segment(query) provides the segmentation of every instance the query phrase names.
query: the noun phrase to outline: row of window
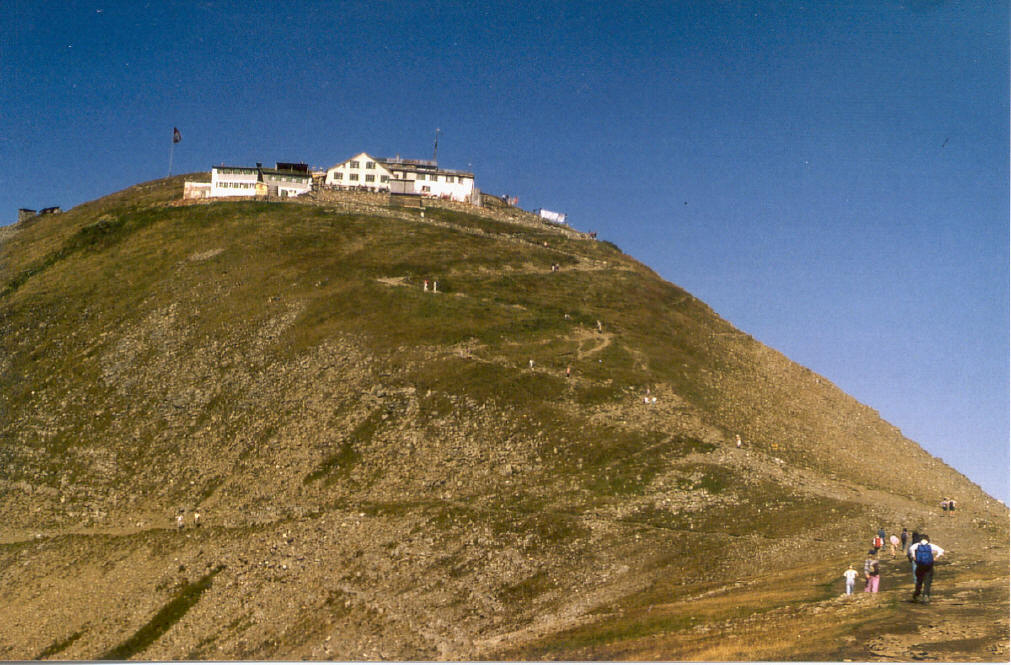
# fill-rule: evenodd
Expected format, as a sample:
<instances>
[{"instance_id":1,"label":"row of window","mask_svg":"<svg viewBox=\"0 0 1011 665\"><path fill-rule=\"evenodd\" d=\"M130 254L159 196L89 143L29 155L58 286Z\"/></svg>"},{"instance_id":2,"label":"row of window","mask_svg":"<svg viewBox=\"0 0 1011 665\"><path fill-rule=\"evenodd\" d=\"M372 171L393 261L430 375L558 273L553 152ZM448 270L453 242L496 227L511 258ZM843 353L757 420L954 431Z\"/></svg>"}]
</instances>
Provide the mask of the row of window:
<instances>
[{"instance_id":1,"label":"row of window","mask_svg":"<svg viewBox=\"0 0 1011 665\"><path fill-rule=\"evenodd\" d=\"M376 178L375 174L367 174L363 177L365 182L375 182ZM342 180L344 176L343 173L335 171L332 177L333 180ZM353 181L359 181L359 174L355 173L348 174L348 180ZM380 175L380 182L385 183L389 180L389 175Z\"/></svg>"},{"instance_id":2,"label":"row of window","mask_svg":"<svg viewBox=\"0 0 1011 665\"><path fill-rule=\"evenodd\" d=\"M255 183L243 182L220 182L217 186L221 188L232 188L251 189L255 187Z\"/></svg>"},{"instance_id":3,"label":"row of window","mask_svg":"<svg viewBox=\"0 0 1011 665\"><path fill-rule=\"evenodd\" d=\"M256 175L258 170L249 168L216 168L216 171L220 174L249 174Z\"/></svg>"},{"instance_id":4,"label":"row of window","mask_svg":"<svg viewBox=\"0 0 1011 665\"><path fill-rule=\"evenodd\" d=\"M360 162L357 160L351 160L349 163L349 168L356 169L360 168ZM365 166L366 170L374 170L376 166L376 162L368 161Z\"/></svg>"},{"instance_id":5,"label":"row of window","mask_svg":"<svg viewBox=\"0 0 1011 665\"><path fill-rule=\"evenodd\" d=\"M416 173L416 180L438 182L444 178L444 182L452 184L458 183L463 184L466 178L460 176ZM361 180L360 174L356 173L345 173L339 170L331 171L330 179L333 181L342 181L346 178L352 182L357 182ZM373 174L364 174L364 182L375 182L377 177ZM406 172L394 171L394 178L400 179L404 179L407 174ZM385 183L390 180L390 176L386 175L379 175L379 182ZM358 161L350 161L351 168L357 168ZM367 169L369 164L374 166L374 162L367 162Z\"/></svg>"},{"instance_id":6,"label":"row of window","mask_svg":"<svg viewBox=\"0 0 1011 665\"><path fill-rule=\"evenodd\" d=\"M304 183L308 182L306 178L300 178L288 176L280 176L268 175L266 178L272 182L281 182Z\"/></svg>"}]
</instances>

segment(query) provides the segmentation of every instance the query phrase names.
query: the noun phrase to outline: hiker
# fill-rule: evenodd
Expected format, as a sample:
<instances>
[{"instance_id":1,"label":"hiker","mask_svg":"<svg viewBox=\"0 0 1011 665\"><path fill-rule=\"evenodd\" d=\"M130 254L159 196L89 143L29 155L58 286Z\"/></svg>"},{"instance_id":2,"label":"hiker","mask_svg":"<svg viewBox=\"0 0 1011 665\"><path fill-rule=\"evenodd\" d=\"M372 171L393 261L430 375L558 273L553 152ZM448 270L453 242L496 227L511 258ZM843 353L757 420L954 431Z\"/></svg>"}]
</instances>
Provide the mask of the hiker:
<instances>
[{"instance_id":1,"label":"hiker","mask_svg":"<svg viewBox=\"0 0 1011 665\"><path fill-rule=\"evenodd\" d=\"M200 526L200 513L198 512L194 512L193 520L195 528Z\"/></svg>"},{"instance_id":2,"label":"hiker","mask_svg":"<svg viewBox=\"0 0 1011 665\"><path fill-rule=\"evenodd\" d=\"M916 581L916 562L912 550L912 546L906 550L907 554L907 559L910 560L914 584ZM911 545L914 545L921 540L921 534L917 531L913 531L910 541Z\"/></svg>"},{"instance_id":3,"label":"hiker","mask_svg":"<svg viewBox=\"0 0 1011 665\"><path fill-rule=\"evenodd\" d=\"M177 530L182 530L184 527L184 518L182 513L180 512L176 517Z\"/></svg>"},{"instance_id":4,"label":"hiker","mask_svg":"<svg viewBox=\"0 0 1011 665\"><path fill-rule=\"evenodd\" d=\"M426 278L423 283L423 286L424 292L428 292L429 288L429 282Z\"/></svg>"},{"instance_id":5,"label":"hiker","mask_svg":"<svg viewBox=\"0 0 1011 665\"><path fill-rule=\"evenodd\" d=\"M948 499L944 498L941 502L941 508L944 513L947 513L949 505Z\"/></svg>"},{"instance_id":6,"label":"hiker","mask_svg":"<svg viewBox=\"0 0 1011 665\"><path fill-rule=\"evenodd\" d=\"M434 293L438 292L438 281L436 280L433 281L433 285L432 292Z\"/></svg>"},{"instance_id":7,"label":"hiker","mask_svg":"<svg viewBox=\"0 0 1011 665\"><path fill-rule=\"evenodd\" d=\"M909 535L907 530L904 526L900 536L901 548L904 553L906 551Z\"/></svg>"},{"instance_id":8,"label":"hiker","mask_svg":"<svg viewBox=\"0 0 1011 665\"><path fill-rule=\"evenodd\" d=\"M865 587L864 592L877 593L879 589L880 571L876 550L872 549L868 551L868 557L865 561L864 567Z\"/></svg>"},{"instance_id":9,"label":"hiker","mask_svg":"<svg viewBox=\"0 0 1011 665\"><path fill-rule=\"evenodd\" d=\"M876 534L881 538L883 544L885 542L886 538L887 538L885 529L881 526Z\"/></svg>"},{"instance_id":10,"label":"hiker","mask_svg":"<svg viewBox=\"0 0 1011 665\"><path fill-rule=\"evenodd\" d=\"M954 499L950 499L949 502L949 512L952 513L956 510L956 503Z\"/></svg>"},{"instance_id":11,"label":"hiker","mask_svg":"<svg viewBox=\"0 0 1011 665\"><path fill-rule=\"evenodd\" d=\"M875 535L872 542L873 553L876 554L884 544L882 535Z\"/></svg>"},{"instance_id":12,"label":"hiker","mask_svg":"<svg viewBox=\"0 0 1011 665\"><path fill-rule=\"evenodd\" d=\"M894 558L896 557L896 549L900 544L900 540L896 535L892 534L889 538L891 556Z\"/></svg>"},{"instance_id":13,"label":"hiker","mask_svg":"<svg viewBox=\"0 0 1011 665\"><path fill-rule=\"evenodd\" d=\"M570 378L571 376L571 366L567 366L566 369L566 378Z\"/></svg>"},{"instance_id":14,"label":"hiker","mask_svg":"<svg viewBox=\"0 0 1011 665\"><path fill-rule=\"evenodd\" d=\"M851 563L844 573L846 588L846 595L852 595L855 580L858 574Z\"/></svg>"},{"instance_id":15,"label":"hiker","mask_svg":"<svg viewBox=\"0 0 1011 665\"><path fill-rule=\"evenodd\" d=\"M737 434L736 436L735 434L736 440L736 446L738 449L742 447L742 442L741 438L739 434Z\"/></svg>"},{"instance_id":16,"label":"hiker","mask_svg":"<svg viewBox=\"0 0 1011 665\"><path fill-rule=\"evenodd\" d=\"M916 579L912 602L916 602L922 593L921 603L930 603L930 598L934 564L935 560L944 554L944 550L930 542L927 535L923 534L919 543L915 543L910 546L909 552L915 564L915 575Z\"/></svg>"}]
</instances>

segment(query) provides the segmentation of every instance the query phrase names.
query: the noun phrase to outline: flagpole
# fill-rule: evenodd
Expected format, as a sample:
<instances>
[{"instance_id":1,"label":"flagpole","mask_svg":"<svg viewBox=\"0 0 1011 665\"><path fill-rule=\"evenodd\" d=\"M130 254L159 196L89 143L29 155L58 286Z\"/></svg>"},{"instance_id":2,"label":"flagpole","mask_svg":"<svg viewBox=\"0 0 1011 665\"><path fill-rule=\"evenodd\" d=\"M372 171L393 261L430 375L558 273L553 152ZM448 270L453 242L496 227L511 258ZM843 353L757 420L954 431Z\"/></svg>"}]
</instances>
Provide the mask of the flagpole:
<instances>
[{"instance_id":1,"label":"flagpole","mask_svg":"<svg viewBox=\"0 0 1011 665\"><path fill-rule=\"evenodd\" d=\"M170 156L168 172L168 177L171 177L174 152L174 147L175 143L174 132L173 134L170 150Z\"/></svg>"},{"instance_id":2,"label":"flagpole","mask_svg":"<svg viewBox=\"0 0 1011 665\"><path fill-rule=\"evenodd\" d=\"M170 152L169 168L168 173L168 177L171 177L174 152L174 145L181 141L181 135L177 127L173 127L172 137L171 141Z\"/></svg>"}]
</instances>

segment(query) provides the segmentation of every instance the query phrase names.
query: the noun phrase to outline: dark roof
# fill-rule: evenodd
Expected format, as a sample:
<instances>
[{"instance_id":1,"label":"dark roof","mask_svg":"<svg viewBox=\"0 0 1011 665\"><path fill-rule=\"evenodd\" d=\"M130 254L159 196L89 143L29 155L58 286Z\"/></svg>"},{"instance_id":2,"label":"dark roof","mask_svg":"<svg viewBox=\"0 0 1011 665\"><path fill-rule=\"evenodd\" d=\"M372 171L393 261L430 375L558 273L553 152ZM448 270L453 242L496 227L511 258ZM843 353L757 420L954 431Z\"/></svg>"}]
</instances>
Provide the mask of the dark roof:
<instances>
[{"instance_id":1,"label":"dark roof","mask_svg":"<svg viewBox=\"0 0 1011 665\"><path fill-rule=\"evenodd\" d=\"M402 159L386 160L378 158L375 160L389 170L399 170L407 172L428 173L474 178L474 174L470 172L458 170L440 168L433 162L426 160L408 160Z\"/></svg>"},{"instance_id":2,"label":"dark roof","mask_svg":"<svg viewBox=\"0 0 1011 665\"><path fill-rule=\"evenodd\" d=\"M309 168L307 164L303 163L296 163L276 162L276 170L296 171L305 173L309 173Z\"/></svg>"}]
</instances>

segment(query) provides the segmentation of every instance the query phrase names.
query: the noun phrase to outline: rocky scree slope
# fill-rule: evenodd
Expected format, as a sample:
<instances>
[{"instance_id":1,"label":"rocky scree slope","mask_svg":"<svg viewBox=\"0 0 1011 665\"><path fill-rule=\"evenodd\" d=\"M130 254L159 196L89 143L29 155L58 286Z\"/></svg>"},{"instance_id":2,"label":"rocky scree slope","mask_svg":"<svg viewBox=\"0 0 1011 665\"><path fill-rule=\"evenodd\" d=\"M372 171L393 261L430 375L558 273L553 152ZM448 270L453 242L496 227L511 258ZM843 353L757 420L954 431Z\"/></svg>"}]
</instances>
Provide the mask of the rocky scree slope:
<instances>
[{"instance_id":1,"label":"rocky scree slope","mask_svg":"<svg viewBox=\"0 0 1011 665\"><path fill-rule=\"evenodd\" d=\"M589 620L602 607L660 597L674 600L766 570L801 565L815 555L794 543L813 538L846 543L856 551L877 524L929 525L941 495L954 495L982 538L1006 534L1006 509L826 380L730 326L702 303L608 244L525 219L514 224L460 209L396 210L377 199L365 214L333 201L306 203L227 202L177 207L180 177L135 187L8 233L0 247L0 489L2 593L0 658L477 658ZM181 509L190 527L178 533L172 525ZM192 528L192 511L202 513L202 527ZM424 290L424 280L438 281L438 293Z\"/></svg>"}]
</instances>

